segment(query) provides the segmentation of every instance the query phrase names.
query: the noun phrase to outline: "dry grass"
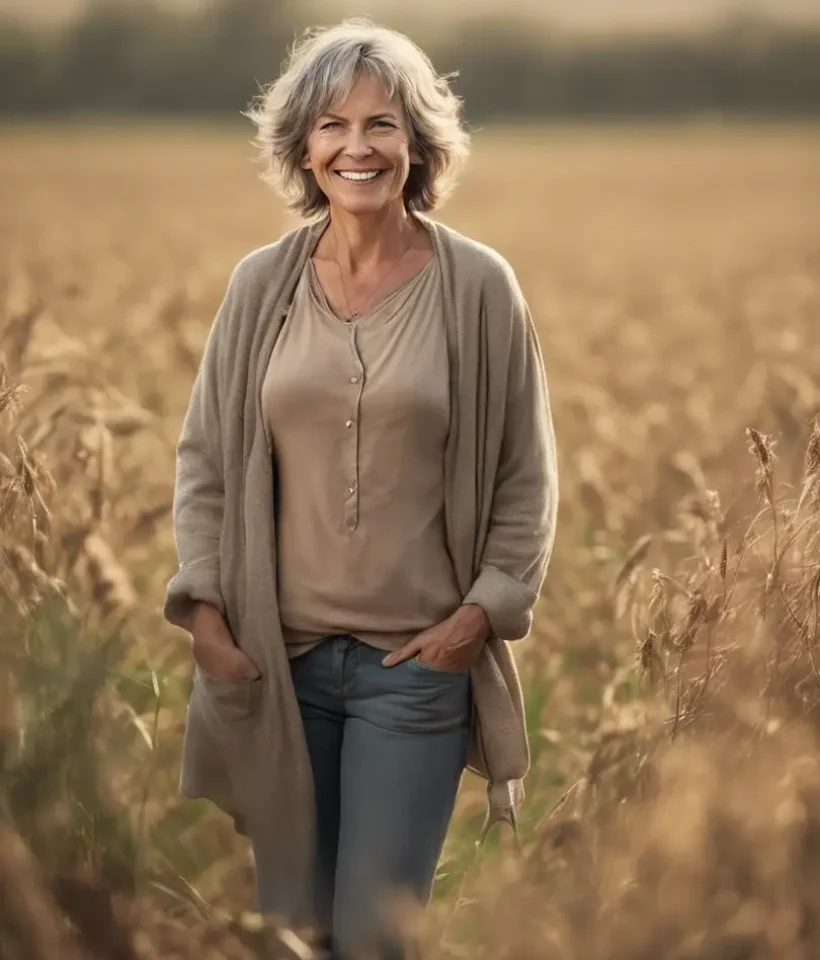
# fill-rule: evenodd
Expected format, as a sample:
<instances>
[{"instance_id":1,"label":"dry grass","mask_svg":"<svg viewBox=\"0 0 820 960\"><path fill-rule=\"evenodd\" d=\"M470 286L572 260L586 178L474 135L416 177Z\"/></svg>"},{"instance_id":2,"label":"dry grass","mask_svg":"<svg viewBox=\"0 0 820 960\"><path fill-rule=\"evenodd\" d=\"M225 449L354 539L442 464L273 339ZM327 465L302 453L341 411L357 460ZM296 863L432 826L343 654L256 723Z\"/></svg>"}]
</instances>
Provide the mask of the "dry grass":
<instances>
[{"instance_id":1,"label":"dry grass","mask_svg":"<svg viewBox=\"0 0 820 960\"><path fill-rule=\"evenodd\" d=\"M819 953L816 927L820 780L817 762L820 435L813 421L820 409L820 138L812 130L565 131L483 134L465 183L444 216L450 224L503 250L520 275L542 335L560 444L563 506L555 556L533 639L522 645L534 759L522 824L523 857L494 857L490 870L472 869L471 837L482 810L480 785L469 783L461 798L430 920L451 953L478 958L808 958ZM0 958L169 956L253 955L259 934L220 920L211 904L237 911L250 903L247 867L225 822L175 800L176 761L187 677L185 638L162 622L158 609L174 560L169 514L176 437L205 334L233 262L290 223L254 176L247 136L194 130L5 134L0 152L0 322L4 363L0 379L0 604L0 730L3 808L27 845L3 844L0 890L18 875L32 878L26 907L0 917ZM80 932L64 950L51 937L68 936L56 916L62 908ZM274 932L275 955L296 955Z\"/></svg>"}]
</instances>

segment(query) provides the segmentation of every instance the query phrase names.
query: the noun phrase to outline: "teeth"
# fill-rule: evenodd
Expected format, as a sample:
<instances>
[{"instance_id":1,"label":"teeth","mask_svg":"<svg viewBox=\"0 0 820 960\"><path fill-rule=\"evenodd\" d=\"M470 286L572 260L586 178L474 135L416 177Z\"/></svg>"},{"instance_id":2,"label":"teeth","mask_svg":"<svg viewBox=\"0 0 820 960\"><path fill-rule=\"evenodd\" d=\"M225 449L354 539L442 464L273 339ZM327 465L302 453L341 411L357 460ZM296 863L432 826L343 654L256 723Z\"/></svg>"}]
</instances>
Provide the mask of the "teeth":
<instances>
[{"instance_id":1,"label":"teeth","mask_svg":"<svg viewBox=\"0 0 820 960\"><path fill-rule=\"evenodd\" d=\"M342 178L352 181L366 181L374 179L381 171L360 172L344 171L338 171Z\"/></svg>"}]
</instances>

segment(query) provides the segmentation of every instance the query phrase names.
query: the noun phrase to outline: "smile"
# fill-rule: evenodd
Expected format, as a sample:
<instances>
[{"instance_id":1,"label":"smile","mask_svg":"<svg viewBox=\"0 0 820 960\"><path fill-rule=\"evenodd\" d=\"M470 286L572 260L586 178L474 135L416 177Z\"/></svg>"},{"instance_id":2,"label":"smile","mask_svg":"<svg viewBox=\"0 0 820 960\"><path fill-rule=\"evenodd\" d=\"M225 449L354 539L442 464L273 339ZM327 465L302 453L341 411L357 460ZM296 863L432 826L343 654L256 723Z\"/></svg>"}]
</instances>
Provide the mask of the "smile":
<instances>
[{"instance_id":1,"label":"smile","mask_svg":"<svg viewBox=\"0 0 820 960\"><path fill-rule=\"evenodd\" d=\"M364 171L360 172L350 171L333 171L344 179L351 182L368 182L375 179L385 171L380 170L373 171Z\"/></svg>"}]
</instances>

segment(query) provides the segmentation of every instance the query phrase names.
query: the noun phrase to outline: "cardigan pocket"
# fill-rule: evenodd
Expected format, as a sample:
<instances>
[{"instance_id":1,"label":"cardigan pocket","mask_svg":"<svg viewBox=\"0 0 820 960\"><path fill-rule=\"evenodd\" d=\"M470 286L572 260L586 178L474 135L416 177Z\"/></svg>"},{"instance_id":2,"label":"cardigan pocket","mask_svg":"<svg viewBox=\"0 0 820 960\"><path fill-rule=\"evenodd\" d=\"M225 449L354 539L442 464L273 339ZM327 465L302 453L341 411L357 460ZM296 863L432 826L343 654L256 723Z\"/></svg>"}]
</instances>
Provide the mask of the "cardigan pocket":
<instances>
[{"instance_id":1,"label":"cardigan pocket","mask_svg":"<svg viewBox=\"0 0 820 960\"><path fill-rule=\"evenodd\" d=\"M209 712L221 723L230 723L249 718L257 711L261 699L262 687L262 677L249 681L231 681L212 678L197 669L195 675L195 679L204 695Z\"/></svg>"}]
</instances>

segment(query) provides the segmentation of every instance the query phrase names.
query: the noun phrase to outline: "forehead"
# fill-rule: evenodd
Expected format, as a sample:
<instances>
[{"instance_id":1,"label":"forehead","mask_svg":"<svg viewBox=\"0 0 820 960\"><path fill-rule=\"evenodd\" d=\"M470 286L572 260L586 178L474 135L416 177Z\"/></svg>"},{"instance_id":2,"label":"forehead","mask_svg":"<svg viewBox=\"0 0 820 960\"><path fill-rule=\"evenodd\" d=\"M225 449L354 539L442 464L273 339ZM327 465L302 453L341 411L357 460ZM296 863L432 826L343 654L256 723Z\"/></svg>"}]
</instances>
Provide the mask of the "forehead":
<instances>
[{"instance_id":1,"label":"forehead","mask_svg":"<svg viewBox=\"0 0 820 960\"><path fill-rule=\"evenodd\" d=\"M332 92L325 109L341 115L354 114L374 114L390 112L401 116L401 102L397 91L390 92L381 78L366 70L359 74L349 83L340 86Z\"/></svg>"}]
</instances>

